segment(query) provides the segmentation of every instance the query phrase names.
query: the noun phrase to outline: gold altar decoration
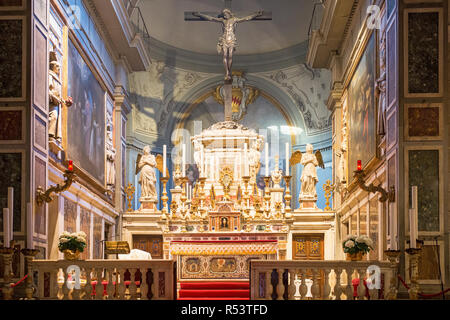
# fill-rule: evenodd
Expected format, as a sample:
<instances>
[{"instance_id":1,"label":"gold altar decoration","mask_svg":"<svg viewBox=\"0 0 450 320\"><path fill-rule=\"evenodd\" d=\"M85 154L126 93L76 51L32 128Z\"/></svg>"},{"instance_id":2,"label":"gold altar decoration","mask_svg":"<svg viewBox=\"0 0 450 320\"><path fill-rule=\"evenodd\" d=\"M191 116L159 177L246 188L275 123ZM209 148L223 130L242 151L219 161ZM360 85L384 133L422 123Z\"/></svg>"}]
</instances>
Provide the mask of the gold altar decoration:
<instances>
[{"instance_id":1,"label":"gold altar decoration","mask_svg":"<svg viewBox=\"0 0 450 320\"><path fill-rule=\"evenodd\" d=\"M193 256L216 255L247 255L270 254L277 254L277 244L272 242L268 243L246 243L224 244L208 243L210 244L188 244L190 245L174 243L171 246L170 251L172 255L186 255Z\"/></svg>"},{"instance_id":2,"label":"gold altar decoration","mask_svg":"<svg viewBox=\"0 0 450 320\"><path fill-rule=\"evenodd\" d=\"M324 193L326 200L326 207L323 209L326 211L330 211L333 209L328 205L330 205L330 201L329 200L331 197L335 189L335 185L330 183L332 182L329 180L328 179L324 185L323 183L323 189L325 193Z\"/></svg>"},{"instance_id":3,"label":"gold altar decoration","mask_svg":"<svg viewBox=\"0 0 450 320\"><path fill-rule=\"evenodd\" d=\"M219 181L222 186L223 186L224 190L224 195L223 200L228 201L232 198L230 196L229 194L231 185L233 181L233 170L228 166L224 166L220 172L220 176Z\"/></svg>"},{"instance_id":4,"label":"gold altar decoration","mask_svg":"<svg viewBox=\"0 0 450 320\"><path fill-rule=\"evenodd\" d=\"M131 204L135 190L135 188L130 182L125 189L126 195L127 195L128 205L128 210L126 211L130 212L133 211L132 208Z\"/></svg>"},{"instance_id":5,"label":"gold altar decoration","mask_svg":"<svg viewBox=\"0 0 450 320\"><path fill-rule=\"evenodd\" d=\"M130 253L130 249L129 245L127 241L105 241L105 254L128 254Z\"/></svg>"}]
</instances>

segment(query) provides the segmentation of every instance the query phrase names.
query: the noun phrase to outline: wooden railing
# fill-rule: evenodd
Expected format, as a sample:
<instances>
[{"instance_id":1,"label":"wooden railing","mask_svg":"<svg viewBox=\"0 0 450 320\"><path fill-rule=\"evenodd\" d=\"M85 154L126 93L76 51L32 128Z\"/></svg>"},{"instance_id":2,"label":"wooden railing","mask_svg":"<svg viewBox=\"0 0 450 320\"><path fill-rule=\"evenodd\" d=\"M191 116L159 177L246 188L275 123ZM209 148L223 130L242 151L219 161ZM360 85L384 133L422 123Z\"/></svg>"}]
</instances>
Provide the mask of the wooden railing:
<instances>
[{"instance_id":1,"label":"wooden railing","mask_svg":"<svg viewBox=\"0 0 450 320\"><path fill-rule=\"evenodd\" d=\"M395 299L397 294L396 282L397 266L388 262L370 261L284 261L252 260L250 264L251 300L306 300L310 299L327 300L378 299ZM379 284L373 286L369 285L368 268L372 265L378 266L380 273Z\"/></svg>"},{"instance_id":2,"label":"wooden railing","mask_svg":"<svg viewBox=\"0 0 450 320\"><path fill-rule=\"evenodd\" d=\"M73 261L63 260L34 260L32 264L35 277L34 282L37 286L37 295L38 299L69 300L90 300L94 299L123 300L145 300L149 299L166 300L176 299L176 262L169 260L77 260Z\"/></svg>"}]
</instances>

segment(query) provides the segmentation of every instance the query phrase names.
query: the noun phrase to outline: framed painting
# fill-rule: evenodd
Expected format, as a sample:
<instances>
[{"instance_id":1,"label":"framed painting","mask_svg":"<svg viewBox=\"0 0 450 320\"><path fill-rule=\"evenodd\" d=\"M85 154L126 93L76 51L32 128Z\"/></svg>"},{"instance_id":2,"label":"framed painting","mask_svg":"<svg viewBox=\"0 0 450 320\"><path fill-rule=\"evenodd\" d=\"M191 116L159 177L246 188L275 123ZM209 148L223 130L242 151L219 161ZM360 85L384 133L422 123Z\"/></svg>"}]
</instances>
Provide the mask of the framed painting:
<instances>
[{"instance_id":1,"label":"framed painting","mask_svg":"<svg viewBox=\"0 0 450 320\"><path fill-rule=\"evenodd\" d=\"M367 166L376 156L376 114L375 97L374 93L375 89L376 63L375 38L375 34L372 33L362 54L348 87L349 146L348 181L352 181L353 172L356 171L357 161L361 159L363 168Z\"/></svg>"},{"instance_id":2,"label":"framed painting","mask_svg":"<svg viewBox=\"0 0 450 320\"><path fill-rule=\"evenodd\" d=\"M73 42L69 39L68 44L68 79L67 84L68 96L72 97L73 103L67 113L67 153L69 158L73 160L75 165L97 181L103 186L105 185L105 150L106 92L89 65Z\"/></svg>"}]
</instances>

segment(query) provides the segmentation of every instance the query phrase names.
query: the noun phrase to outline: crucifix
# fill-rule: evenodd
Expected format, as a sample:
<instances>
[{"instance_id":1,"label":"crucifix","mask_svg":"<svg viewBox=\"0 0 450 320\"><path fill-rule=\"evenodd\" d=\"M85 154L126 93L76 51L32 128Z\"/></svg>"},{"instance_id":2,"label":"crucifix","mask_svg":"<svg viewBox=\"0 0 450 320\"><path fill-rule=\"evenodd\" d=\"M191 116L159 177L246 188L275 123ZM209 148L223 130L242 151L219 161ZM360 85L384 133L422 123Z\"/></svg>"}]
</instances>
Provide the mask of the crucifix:
<instances>
[{"instance_id":1,"label":"crucifix","mask_svg":"<svg viewBox=\"0 0 450 320\"><path fill-rule=\"evenodd\" d=\"M247 21L272 20L272 16L271 12L266 12L260 11L241 18L236 17L231 11L231 0L225 0L225 8L220 14L216 13L203 12L185 12L185 21L208 21L221 23L222 25L223 34L219 39L217 46L217 50L219 54L223 54L223 63L226 71L225 76L224 98L225 102L225 121L231 121L231 101L232 97L231 93L232 73L232 58L236 45L235 29L237 24L243 22Z\"/></svg>"}]
</instances>

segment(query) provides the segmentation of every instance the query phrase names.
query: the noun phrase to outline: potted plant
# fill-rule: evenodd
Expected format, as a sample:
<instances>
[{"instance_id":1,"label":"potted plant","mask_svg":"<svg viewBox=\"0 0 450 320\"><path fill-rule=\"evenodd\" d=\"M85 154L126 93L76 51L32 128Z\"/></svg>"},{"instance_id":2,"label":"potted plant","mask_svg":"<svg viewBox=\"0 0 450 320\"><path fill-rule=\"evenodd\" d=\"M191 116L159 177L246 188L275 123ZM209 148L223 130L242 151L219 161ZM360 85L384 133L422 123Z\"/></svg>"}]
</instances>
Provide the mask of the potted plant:
<instances>
[{"instance_id":1,"label":"potted plant","mask_svg":"<svg viewBox=\"0 0 450 320\"><path fill-rule=\"evenodd\" d=\"M58 244L59 251L64 253L64 258L68 260L75 260L79 259L80 252L83 252L87 244L86 239L86 234L82 231L74 233L70 233L65 231L59 236L59 246Z\"/></svg>"},{"instance_id":2,"label":"potted plant","mask_svg":"<svg viewBox=\"0 0 450 320\"><path fill-rule=\"evenodd\" d=\"M370 238L365 235L358 236L350 235L342 242L344 251L347 255L347 260L352 261L360 261L366 253L373 249L373 242Z\"/></svg>"}]
</instances>

